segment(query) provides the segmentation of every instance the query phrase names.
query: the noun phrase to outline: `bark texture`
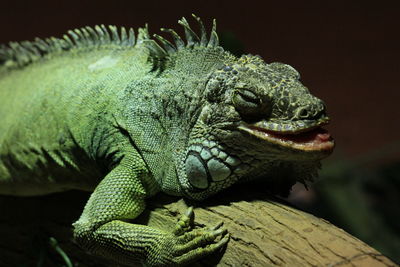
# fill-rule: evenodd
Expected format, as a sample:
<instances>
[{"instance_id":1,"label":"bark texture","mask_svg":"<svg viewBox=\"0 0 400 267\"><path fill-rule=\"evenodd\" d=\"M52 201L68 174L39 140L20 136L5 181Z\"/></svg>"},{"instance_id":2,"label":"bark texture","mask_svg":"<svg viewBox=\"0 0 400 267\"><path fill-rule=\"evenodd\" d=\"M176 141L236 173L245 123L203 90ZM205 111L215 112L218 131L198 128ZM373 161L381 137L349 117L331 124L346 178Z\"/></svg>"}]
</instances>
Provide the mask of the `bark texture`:
<instances>
[{"instance_id":1,"label":"bark texture","mask_svg":"<svg viewBox=\"0 0 400 267\"><path fill-rule=\"evenodd\" d=\"M195 207L195 226L212 226L222 221L231 234L231 238L225 251L196 263L191 266L378 266L397 266L394 262L356 238L326 221L262 195L240 197L239 190L228 192ZM81 251L71 240L71 223L78 218L88 195L76 192L35 198L0 197L0 266L35 265L40 261L46 266L62 266L63 261L58 253L47 245L47 238L51 236L57 239L61 247L77 266L117 266L113 264L97 259ZM165 230L172 229L180 214L190 205L196 204L160 195L149 202L148 209L139 219L140 222Z\"/></svg>"}]
</instances>

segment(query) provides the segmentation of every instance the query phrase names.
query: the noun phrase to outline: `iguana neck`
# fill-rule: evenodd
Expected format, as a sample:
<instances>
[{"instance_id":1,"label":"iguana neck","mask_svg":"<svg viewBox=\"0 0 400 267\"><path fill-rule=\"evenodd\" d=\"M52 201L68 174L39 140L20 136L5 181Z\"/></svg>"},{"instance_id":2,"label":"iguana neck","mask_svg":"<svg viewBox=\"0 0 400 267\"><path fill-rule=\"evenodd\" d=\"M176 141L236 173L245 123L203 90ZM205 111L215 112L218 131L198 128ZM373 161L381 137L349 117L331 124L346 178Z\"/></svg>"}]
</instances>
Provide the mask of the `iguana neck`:
<instances>
[{"instance_id":1,"label":"iguana neck","mask_svg":"<svg viewBox=\"0 0 400 267\"><path fill-rule=\"evenodd\" d=\"M188 77L180 80L174 78L174 74L170 72L159 75L155 72L151 72L143 78L132 82L124 90L120 92L119 101L125 104L120 104L117 113L118 120L129 135L134 145L141 154L153 176L157 181L164 192L175 195L180 195L181 190L178 186L176 174L176 166L183 161L183 157L188 141L190 130L195 123L202 106L200 94L206 80L205 77L199 77L195 80Z\"/></svg>"}]
</instances>

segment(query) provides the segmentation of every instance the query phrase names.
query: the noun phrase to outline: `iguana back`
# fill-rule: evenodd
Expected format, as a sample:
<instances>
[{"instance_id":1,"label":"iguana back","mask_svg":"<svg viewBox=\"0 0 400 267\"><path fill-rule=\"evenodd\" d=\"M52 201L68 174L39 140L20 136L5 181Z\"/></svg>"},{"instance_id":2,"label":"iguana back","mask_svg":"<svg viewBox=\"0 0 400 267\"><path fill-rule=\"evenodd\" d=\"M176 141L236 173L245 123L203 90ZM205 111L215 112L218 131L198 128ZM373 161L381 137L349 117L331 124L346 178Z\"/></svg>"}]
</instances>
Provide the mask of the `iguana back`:
<instances>
[{"instance_id":1,"label":"iguana back","mask_svg":"<svg viewBox=\"0 0 400 267\"><path fill-rule=\"evenodd\" d=\"M67 50L51 51L41 57L29 59L32 62L23 62L23 54L14 55L21 61L9 59L0 69L0 115L1 119L0 130L0 182L1 180L0 193L6 194L29 195L42 194L74 188L92 190L104 174L105 168L101 171L95 161L99 159L91 146L94 128L105 130L101 123L113 120L106 114L111 114L116 95L127 86L127 84L146 75L151 67L147 60L146 50L135 43L132 31L130 36L125 36L125 41L118 38L100 41L96 44L90 44L75 35L75 42ZM110 30L103 28L98 35L100 37L109 34ZM56 40L51 46L65 44L60 40ZM24 51L28 56L32 56L28 51Z\"/></svg>"}]
</instances>

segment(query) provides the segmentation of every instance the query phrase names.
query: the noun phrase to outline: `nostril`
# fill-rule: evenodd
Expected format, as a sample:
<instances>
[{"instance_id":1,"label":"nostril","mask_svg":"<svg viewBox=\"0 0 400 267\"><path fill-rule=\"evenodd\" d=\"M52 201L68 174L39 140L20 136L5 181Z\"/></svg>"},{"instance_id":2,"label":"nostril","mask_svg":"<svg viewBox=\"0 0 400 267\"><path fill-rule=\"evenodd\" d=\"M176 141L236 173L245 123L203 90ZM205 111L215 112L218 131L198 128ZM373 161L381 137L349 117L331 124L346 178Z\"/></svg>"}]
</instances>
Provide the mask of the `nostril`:
<instances>
[{"instance_id":1,"label":"nostril","mask_svg":"<svg viewBox=\"0 0 400 267\"><path fill-rule=\"evenodd\" d=\"M309 113L307 109L304 108L300 108L297 112L297 117L301 118L305 118L309 117Z\"/></svg>"}]
</instances>

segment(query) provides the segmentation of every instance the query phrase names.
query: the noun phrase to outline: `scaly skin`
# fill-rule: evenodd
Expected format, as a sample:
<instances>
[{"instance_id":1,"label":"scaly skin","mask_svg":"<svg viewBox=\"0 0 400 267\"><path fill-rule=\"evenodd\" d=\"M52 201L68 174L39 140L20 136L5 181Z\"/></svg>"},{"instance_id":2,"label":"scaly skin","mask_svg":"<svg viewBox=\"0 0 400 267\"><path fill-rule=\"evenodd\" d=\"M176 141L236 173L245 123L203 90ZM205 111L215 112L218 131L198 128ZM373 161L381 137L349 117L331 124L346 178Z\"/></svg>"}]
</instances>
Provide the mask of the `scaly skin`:
<instances>
[{"instance_id":1,"label":"scaly skin","mask_svg":"<svg viewBox=\"0 0 400 267\"><path fill-rule=\"evenodd\" d=\"M166 30L173 35L174 45L156 34L152 40L145 29L140 29L136 40L133 32L113 27L85 28L71 32L61 40L55 38L5 46L0 49L0 194L26 196L44 194L73 189L93 191L79 220L74 223L74 235L77 242L91 253L128 265L140 262L149 266L183 265L216 251L228 242L229 236L221 225L212 228L192 229L188 223L192 214L191 208L180 220L175 231L171 233L128 222L138 216L145 208L145 200L159 192L201 200L235 183L258 178L265 179L282 194L286 194L295 182L309 180L316 175L319 160L327 156L333 149L333 140L318 127L328 122L323 102L309 93L299 80L299 74L290 66L279 63L266 64L260 57L248 55L237 58L219 47L214 23L210 38L207 39L202 22L195 16L200 25L201 37L196 37L184 18L179 22L185 29L187 42L183 41L173 30Z\"/></svg>"}]
</instances>

